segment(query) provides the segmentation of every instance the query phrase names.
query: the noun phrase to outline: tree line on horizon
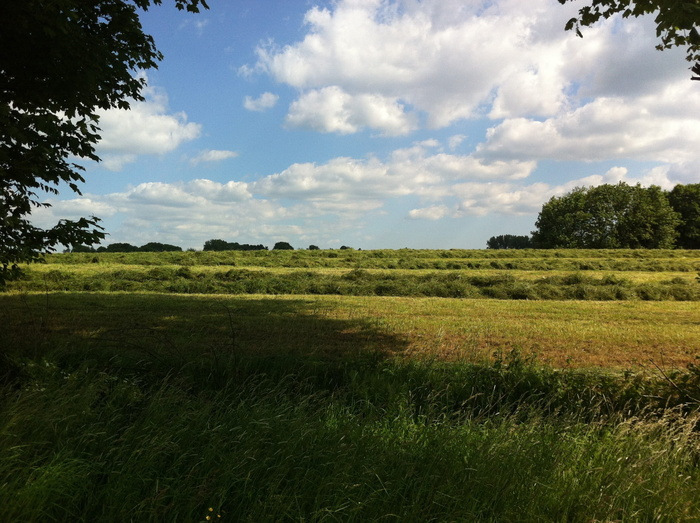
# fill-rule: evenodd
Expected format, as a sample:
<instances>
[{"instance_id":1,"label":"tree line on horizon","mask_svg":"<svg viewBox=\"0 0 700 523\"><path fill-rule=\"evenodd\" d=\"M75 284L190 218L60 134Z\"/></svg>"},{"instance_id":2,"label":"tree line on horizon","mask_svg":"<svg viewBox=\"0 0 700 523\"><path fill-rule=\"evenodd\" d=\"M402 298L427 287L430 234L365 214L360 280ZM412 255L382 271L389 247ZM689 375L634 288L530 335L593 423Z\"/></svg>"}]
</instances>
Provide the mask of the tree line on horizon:
<instances>
[{"instance_id":1,"label":"tree line on horizon","mask_svg":"<svg viewBox=\"0 0 700 523\"><path fill-rule=\"evenodd\" d=\"M592 187L578 187L562 196L552 198L544 204L538 216L532 236L504 235L491 237L487 242L488 249L557 248L613 249L617 248L640 249L671 248L700 249L700 184L678 184L670 191L666 191L655 185L644 187L620 182Z\"/></svg>"},{"instance_id":2,"label":"tree line on horizon","mask_svg":"<svg viewBox=\"0 0 700 523\"><path fill-rule=\"evenodd\" d=\"M157 242L150 242L139 247L128 243L118 242L111 244L95 248L82 245L77 246L69 251L76 253L100 253L104 252L111 253L154 252L183 252L182 247L174 245ZM248 244L240 244L237 242L230 242L220 239L212 239L205 242L202 251L247 251L270 250L267 246L260 244L256 245ZM290 243L281 241L274 244L272 250L296 250ZM308 248L308 250L320 250L320 247L312 244ZM352 249L353 248L343 245L340 250ZM194 249L187 249L193 252Z\"/></svg>"}]
</instances>

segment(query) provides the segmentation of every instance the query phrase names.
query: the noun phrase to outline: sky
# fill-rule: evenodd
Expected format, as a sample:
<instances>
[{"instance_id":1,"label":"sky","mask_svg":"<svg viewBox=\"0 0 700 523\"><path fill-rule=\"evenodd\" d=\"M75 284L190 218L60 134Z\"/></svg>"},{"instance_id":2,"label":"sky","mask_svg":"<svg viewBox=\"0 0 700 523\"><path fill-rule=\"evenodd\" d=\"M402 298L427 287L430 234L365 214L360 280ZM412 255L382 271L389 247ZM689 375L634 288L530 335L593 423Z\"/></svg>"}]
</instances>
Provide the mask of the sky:
<instances>
[{"instance_id":1,"label":"sky","mask_svg":"<svg viewBox=\"0 0 700 523\"><path fill-rule=\"evenodd\" d=\"M139 245L157 241L200 250L208 239L272 246L282 240L296 247L383 249L416 248L485 248L488 238L503 234L529 235L544 203L577 187L623 182L672 188L676 183L700 183L700 82L693 82L684 49L657 51L653 18L612 19L583 30L583 39L563 28L582 3L562 5L556 0L207 0L211 8L198 14L180 12L167 2L142 14L143 31L152 35L164 58L157 70L134 72L147 80L146 101L132 103L130 110L101 111L100 163L86 163L81 196L64 189L32 218L38 226L52 226L58 219L97 215L109 235L102 244L123 242Z\"/></svg>"}]
</instances>

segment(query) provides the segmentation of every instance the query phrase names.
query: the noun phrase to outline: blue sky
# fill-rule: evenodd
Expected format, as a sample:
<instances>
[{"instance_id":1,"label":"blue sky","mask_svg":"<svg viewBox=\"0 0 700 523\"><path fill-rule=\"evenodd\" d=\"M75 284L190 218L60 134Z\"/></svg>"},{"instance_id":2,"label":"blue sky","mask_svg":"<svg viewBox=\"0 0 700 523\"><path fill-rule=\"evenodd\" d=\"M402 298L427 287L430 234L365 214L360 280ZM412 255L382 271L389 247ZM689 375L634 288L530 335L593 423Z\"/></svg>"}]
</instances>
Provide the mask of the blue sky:
<instances>
[{"instance_id":1,"label":"blue sky","mask_svg":"<svg viewBox=\"0 0 700 523\"><path fill-rule=\"evenodd\" d=\"M199 249L210 238L272 246L281 240L303 249L312 244L325 248L484 248L489 236L530 233L543 203L578 186L623 181L670 188L677 183L700 183L700 84L691 81L683 50L656 51L654 20L611 20L584 31L583 40L562 28L577 8L550 0L457 1L453 0L265 0L209 1L211 9L196 15L177 11L167 4L142 15L143 27L166 57L158 69L143 73L147 79L146 101L132 104L131 111L108 110L101 115L102 141L97 147L101 162L87 165L82 197L66 191L49 200L53 206L34 213L38 225L91 214L101 217L109 236L104 243L125 242L140 245L154 240Z\"/></svg>"}]
</instances>

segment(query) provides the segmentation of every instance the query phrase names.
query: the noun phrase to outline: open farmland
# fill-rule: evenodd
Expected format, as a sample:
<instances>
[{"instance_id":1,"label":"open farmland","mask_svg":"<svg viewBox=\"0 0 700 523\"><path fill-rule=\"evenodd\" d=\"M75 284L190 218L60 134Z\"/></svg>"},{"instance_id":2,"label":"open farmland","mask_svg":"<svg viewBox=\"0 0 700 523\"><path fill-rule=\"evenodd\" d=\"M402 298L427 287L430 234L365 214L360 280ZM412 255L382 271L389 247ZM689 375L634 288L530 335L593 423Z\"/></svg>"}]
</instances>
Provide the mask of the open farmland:
<instances>
[{"instance_id":1,"label":"open farmland","mask_svg":"<svg viewBox=\"0 0 700 523\"><path fill-rule=\"evenodd\" d=\"M665 300L700 301L700 287L697 283L700 261L697 251L587 251L583 250L521 251L413 251L342 251L289 251L75 254L53 255L47 264L28 267L24 280L13 283L8 289L19 291L102 291L155 292L197 294L247 294L389 296L555 300Z\"/></svg>"},{"instance_id":2,"label":"open farmland","mask_svg":"<svg viewBox=\"0 0 700 523\"><path fill-rule=\"evenodd\" d=\"M700 251L342 251L295 251L61 254L25 268L24 278L10 283L0 297L3 391L0 420L0 483L13 501L0 510L1 519L202 520L209 514L225 520L466 520L470 521L609 520L696 521L700 516L700 435L697 431L700 372L695 365L700 351Z\"/></svg>"}]
</instances>

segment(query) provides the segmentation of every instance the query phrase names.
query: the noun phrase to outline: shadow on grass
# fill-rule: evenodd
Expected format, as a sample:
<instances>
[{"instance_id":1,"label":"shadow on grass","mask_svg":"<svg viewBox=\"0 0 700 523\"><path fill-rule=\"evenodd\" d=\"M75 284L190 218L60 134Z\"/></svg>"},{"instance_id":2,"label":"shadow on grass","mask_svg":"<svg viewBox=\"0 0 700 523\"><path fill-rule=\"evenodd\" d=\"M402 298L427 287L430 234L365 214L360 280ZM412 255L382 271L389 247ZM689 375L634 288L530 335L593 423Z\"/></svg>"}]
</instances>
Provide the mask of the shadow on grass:
<instances>
[{"instance_id":1,"label":"shadow on grass","mask_svg":"<svg viewBox=\"0 0 700 523\"><path fill-rule=\"evenodd\" d=\"M168 374L202 374L201 381L210 381L212 385L223 383L235 373L264 373L283 376L309 366L333 368L339 365L374 364L406 349L407 339L384 331L378 322L363 316L362 312L340 314L333 301L325 300L214 296L188 296L152 294L68 294L0 296L2 328L0 339L7 360L52 358L58 360L63 368L75 368L82 365L149 375L151 379ZM8 366L7 379L13 376Z\"/></svg>"}]
</instances>

